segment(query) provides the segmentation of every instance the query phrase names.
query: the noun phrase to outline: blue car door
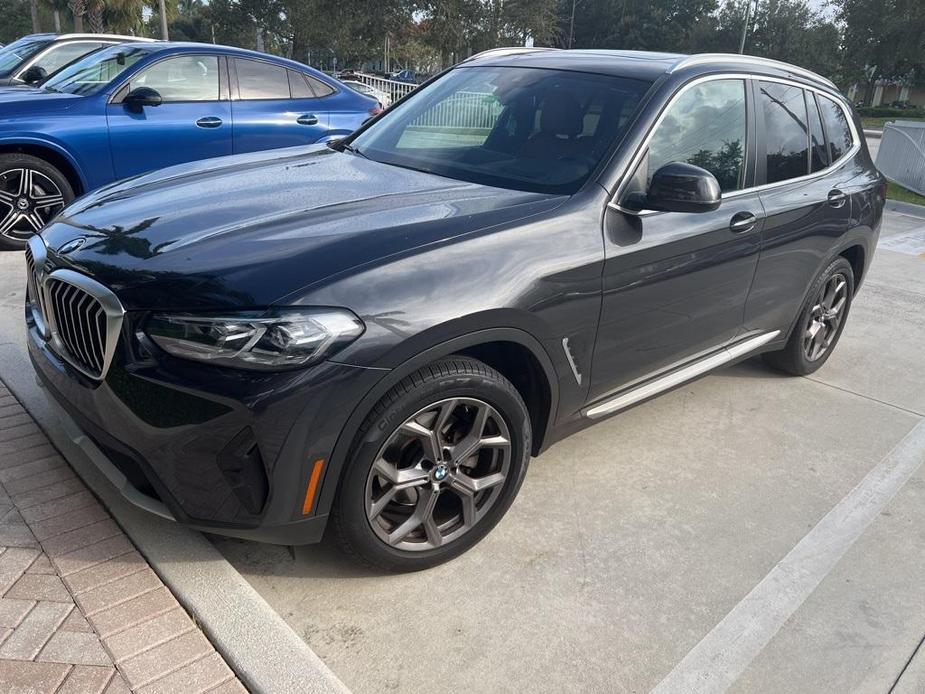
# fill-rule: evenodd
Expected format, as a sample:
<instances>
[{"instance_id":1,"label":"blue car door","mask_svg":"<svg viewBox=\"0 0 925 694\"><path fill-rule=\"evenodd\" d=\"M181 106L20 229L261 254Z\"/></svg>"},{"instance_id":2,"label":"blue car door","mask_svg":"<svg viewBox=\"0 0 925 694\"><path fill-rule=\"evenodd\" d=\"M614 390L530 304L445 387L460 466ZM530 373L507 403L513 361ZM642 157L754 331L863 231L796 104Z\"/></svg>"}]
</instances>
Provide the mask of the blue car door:
<instances>
[{"instance_id":1,"label":"blue car door","mask_svg":"<svg viewBox=\"0 0 925 694\"><path fill-rule=\"evenodd\" d=\"M325 109L325 99L316 97L308 80L302 73L266 61L238 58L229 61L232 65L232 91L236 98L232 101L234 153L240 153L316 143L328 130L328 115Z\"/></svg>"},{"instance_id":2,"label":"blue car door","mask_svg":"<svg viewBox=\"0 0 925 694\"><path fill-rule=\"evenodd\" d=\"M220 68L222 62L217 55L183 55L169 57L141 70L118 91L107 107L107 116L115 175L122 178L181 163L232 154L231 106ZM159 105L133 106L129 94L142 87L154 90L162 100Z\"/></svg>"}]
</instances>

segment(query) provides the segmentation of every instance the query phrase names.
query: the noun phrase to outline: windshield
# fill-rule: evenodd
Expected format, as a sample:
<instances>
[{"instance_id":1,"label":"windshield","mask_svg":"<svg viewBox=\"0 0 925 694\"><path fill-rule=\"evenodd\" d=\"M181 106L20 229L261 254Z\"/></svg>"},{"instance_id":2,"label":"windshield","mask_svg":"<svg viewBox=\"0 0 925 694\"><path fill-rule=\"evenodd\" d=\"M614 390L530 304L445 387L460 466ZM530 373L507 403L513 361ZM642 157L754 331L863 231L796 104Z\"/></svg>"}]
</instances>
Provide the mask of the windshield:
<instances>
[{"instance_id":1,"label":"windshield","mask_svg":"<svg viewBox=\"0 0 925 694\"><path fill-rule=\"evenodd\" d=\"M575 193L625 132L651 82L595 74L532 68L496 67L458 67L402 103L349 143L355 151L373 160L471 182L519 190L567 194Z\"/></svg>"},{"instance_id":2,"label":"windshield","mask_svg":"<svg viewBox=\"0 0 925 694\"><path fill-rule=\"evenodd\" d=\"M36 54L44 47L51 43L51 39L47 37L40 38L30 37L24 37L0 49L0 78L5 78L10 76L12 72L24 62Z\"/></svg>"},{"instance_id":3,"label":"windshield","mask_svg":"<svg viewBox=\"0 0 925 694\"><path fill-rule=\"evenodd\" d=\"M137 62L151 53L152 47L132 45L120 45L94 52L58 72L42 85L45 90L80 95L87 95L97 93Z\"/></svg>"}]
</instances>

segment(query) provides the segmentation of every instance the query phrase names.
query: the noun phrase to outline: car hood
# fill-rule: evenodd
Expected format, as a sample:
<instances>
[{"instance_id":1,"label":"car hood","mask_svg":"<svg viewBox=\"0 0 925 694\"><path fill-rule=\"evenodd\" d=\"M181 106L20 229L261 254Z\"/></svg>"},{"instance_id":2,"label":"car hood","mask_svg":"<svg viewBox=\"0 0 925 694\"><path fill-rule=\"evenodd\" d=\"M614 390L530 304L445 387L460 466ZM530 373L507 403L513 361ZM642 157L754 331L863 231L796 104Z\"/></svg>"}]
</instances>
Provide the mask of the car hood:
<instances>
[{"instance_id":1,"label":"car hood","mask_svg":"<svg viewBox=\"0 0 925 694\"><path fill-rule=\"evenodd\" d=\"M358 266L382 263L388 258L541 212L562 202L562 197L506 190L458 181L383 164L321 145L221 158L175 167L114 184L81 199L66 209L42 234L53 262L92 275L115 291L127 309L266 306ZM70 242L83 236L79 249Z\"/></svg>"},{"instance_id":2,"label":"car hood","mask_svg":"<svg viewBox=\"0 0 925 694\"><path fill-rule=\"evenodd\" d=\"M81 97L76 95L50 92L40 89L28 87L0 87L0 119L17 118L37 112L45 113L65 111L71 108Z\"/></svg>"}]
</instances>

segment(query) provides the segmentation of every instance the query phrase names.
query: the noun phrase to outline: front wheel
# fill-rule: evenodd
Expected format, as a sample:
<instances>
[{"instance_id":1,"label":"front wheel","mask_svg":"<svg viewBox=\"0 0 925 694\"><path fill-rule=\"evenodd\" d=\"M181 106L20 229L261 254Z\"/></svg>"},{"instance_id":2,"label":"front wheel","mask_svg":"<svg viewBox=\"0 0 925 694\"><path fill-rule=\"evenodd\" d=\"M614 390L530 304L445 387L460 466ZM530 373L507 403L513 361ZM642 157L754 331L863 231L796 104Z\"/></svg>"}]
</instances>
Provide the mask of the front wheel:
<instances>
[{"instance_id":1,"label":"front wheel","mask_svg":"<svg viewBox=\"0 0 925 694\"><path fill-rule=\"evenodd\" d=\"M44 160L30 155L14 153L0 155L0 250L22 250L32 235L39 232L52 218L74 199L74 192L66 177L56 168Z\"/></svg>"},{"instance_id":2,"label":"front wheel","mask_svg":"<svg viewBox=\"0 0 925 694\"><path fill-rule=\"evenodd\" d=\"M414 571L440 564L465 552L486 535L506 512L518 492L527 468L531 445L531 428L527 408L514 386L490 366L468 357L452 357L435 362L404 379L385 395L364 423L353 448L334 509L333 522L341 548L364 563L385 571Z\"/></svg>"},{"instance_id":3,"label":"front wheel","mask_svg":"<svg viewBox=\"0 0 925 694\"><path fill-rule=\"evenodd\" d=\"M854 277L852 267L846 259L839 257L832 262L815 281L787 344L781 351L763 354L766 362L775 368L794 375L807 375L816 371L826 362L834 349L844 328L854 293Z\"/></svg>"}]
</instances>

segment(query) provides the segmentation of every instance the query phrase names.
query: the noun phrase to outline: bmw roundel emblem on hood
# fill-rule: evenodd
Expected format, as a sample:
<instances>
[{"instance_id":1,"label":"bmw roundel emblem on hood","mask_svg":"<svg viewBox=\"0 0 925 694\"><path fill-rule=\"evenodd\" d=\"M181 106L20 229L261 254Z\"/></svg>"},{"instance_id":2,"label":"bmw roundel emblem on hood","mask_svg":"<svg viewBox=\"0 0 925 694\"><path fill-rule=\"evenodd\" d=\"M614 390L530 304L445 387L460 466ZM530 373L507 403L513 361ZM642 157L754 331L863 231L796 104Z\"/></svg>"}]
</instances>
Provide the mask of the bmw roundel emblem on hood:
<instances>
[{"instance_id":1,"label":"bmw roundel emblem on hood","mask_svg":"<svg viewBox=\"0 0 925 694\"><path fill-rule=\"evenodd\" d=\"M86 241L86 237L78 237L67 242L58 248L58 254L66 254L74 251L82 247Z\"/></svg>"}]
</instances>

